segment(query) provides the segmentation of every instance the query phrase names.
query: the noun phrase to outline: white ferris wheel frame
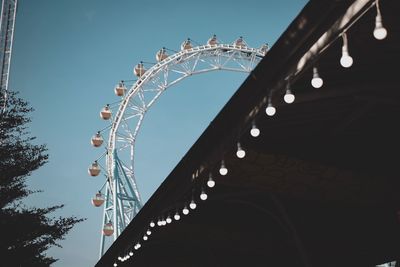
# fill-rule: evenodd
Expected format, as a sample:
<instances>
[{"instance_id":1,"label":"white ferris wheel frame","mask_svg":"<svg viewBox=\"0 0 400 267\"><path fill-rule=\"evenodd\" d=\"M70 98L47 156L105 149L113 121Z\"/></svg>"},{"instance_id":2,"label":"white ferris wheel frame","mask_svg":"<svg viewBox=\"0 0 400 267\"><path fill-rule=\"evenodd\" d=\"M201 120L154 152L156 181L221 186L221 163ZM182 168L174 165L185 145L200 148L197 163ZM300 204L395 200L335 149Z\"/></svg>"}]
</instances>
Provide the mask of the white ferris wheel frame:
<instances>
[{"instance_id":1,"label":"white ferris wheel frame","mask_svg":"<svg viewBox=\"0 0 400 267\"><path fill-rule=\"evenodd\" d=\"M107 180L105 187L106 204L104 207L103 224L113 220L114 230L114 241L134 217L142 206L142 202L134 174L134 150L136 139L146 113L159 97L167 88L192 75L221 70L250 73L267 52L267 48L251 48L243 41L241 45L225 44L202 45L179 51L154 65L138 78L125 95L119 105L118 110L112 118L107 147L106 164ZM128 163L119 157L123 150L129 156ZM104 235L100 247L100 258L104 253Z\"/></svg>"}]
</instances>

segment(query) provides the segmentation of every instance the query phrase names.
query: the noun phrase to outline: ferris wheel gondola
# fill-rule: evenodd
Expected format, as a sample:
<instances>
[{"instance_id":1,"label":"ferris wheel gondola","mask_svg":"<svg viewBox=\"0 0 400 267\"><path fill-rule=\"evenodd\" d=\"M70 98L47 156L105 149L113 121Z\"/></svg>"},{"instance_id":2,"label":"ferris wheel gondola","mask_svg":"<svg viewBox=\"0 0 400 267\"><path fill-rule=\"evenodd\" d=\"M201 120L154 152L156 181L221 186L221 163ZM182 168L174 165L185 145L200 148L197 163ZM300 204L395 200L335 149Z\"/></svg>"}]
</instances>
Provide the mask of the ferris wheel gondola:
<instances>
[{"instance_id":1,"label":"ferris wheel gondola","mask_svg":"<svg viewBox=\"0 0 400 267\"><path fill-rule=\"evenodd\" d=\"M95 207L99 207L105 202L105 198L103 194L101 192L97 192L99 193L96 193L94 197L92 199L92 203Z\"/></svg>"},{"instance_id":2,"label":"ferris wheel gondola","mask_svg":"<svg viewBox=\"0 0 400 267\"><path fill-rule=\"evenodd\" d=\"M101 170L99 165L97 161L95 161L89 166L88 171L89 175L93 176L97 176L99 175Z\"/></svg>"},{"instance_id":3,"label":"ferris wheel gondola","mask_svg":"<svg viewBox=\"0 0 400 267\"><path fill-rule=\"evenodd\" d=\"M184 41L181 45L181 50L187 50L192 48L193 47L191 41L189 37L188 39Z\"/></svg>"},{"instance_id":4,"label":"ferris wheel gondola","mask_svg":"<svg viewBox=\"0 0 400 267\"><path fill-rule=\"evenodd\" d=\"M157 62L159 62L165 60L168 56L167 52L166 54L166 49L164 48L160 49L156 54L156 58Z\"/></svg>"},{"instance_id":5,"label":"ferris wheel gondola","mask_svg":"<svg viewBox=\"0 0 400 267\"><path fill-rule=\"evenodd\" d=\"M103 231L102 231L104 236L109 236L113 235L114 231L113 223L110 220L108 223L104 224Z\"/></svg>"},{"instance_id":6,"label":"ferris wheel gondola","mask_svg":"<svg viewBox=\"0 0 400 267\"><path fill-rule=\"evenodd\" d=\"M210 38L208 39L207 44L211 46L217 45L218 43L217 36L215 34Z\"/></svg>"},{"instance_id":7,"label":"ferris wheel gondola","mask_svg":"<svg viewBox=\"0 0 400 267\"><path fill-rule=\"evenodd\" d=\"M91 144L95 147L100 147L103 143L104 140L103 139L100 132L97 132L91 139Z\"/></svg>"},{"instance_id":8,"label":"ferris wheel gondola","mask_svg":"<svg viewBox=\"0 0 400 267\"><path fill-rule=\"evenodd\" d=\"M123 81L122 81L115 87L114 91L117 96L121 96L125 95L125 94L127 90L126 86L125 86Z\"/></svg>"},{"instance_id":9,"label":"ferris wheel gondola","mask_svg":"<svg viewBox=\"0 0 400 267\"><path fill-rule=\"evenodd\" d=\"M134 75L138 76L136 77L141 77L146 71L145 66L144 68L143 62L141 62L135 66L134 69Z\"/></svg>"},{"instance_id":10,"label":"ferris wheel gondola","mask_svg":"<svg viewBox=\"0 0 400 267\"><path fill-rule=\"evenodd\" d=\"M108 103L100 112L100 117L104 120L108 120L110 119L112 114Z\"/></svg>"}]
</instances>

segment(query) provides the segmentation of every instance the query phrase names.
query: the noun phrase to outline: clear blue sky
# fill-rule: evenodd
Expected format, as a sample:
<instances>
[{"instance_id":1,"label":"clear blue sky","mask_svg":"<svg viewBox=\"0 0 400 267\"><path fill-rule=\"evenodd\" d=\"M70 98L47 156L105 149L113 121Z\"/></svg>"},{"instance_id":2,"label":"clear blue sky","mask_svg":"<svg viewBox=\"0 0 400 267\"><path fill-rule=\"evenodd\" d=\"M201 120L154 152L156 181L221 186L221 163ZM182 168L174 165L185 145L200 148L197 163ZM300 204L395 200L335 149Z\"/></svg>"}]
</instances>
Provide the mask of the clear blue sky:
<instances>
[{"instance_id":1,"label":"clear blue sky","mask_svg":"<svg viewBox=\"0 0 400 267\"><path fill-rule=\"evenodd\" d=\"M34 173L29 182L31 188L45 191L27 199L26 205L46 206L65 203L65 208L56 215L86 217L87 221L76 226L61 244L63 248L50 249L49 253L60 260L53 266L66 267L82 267L93 266L97 261L100 236L102 209L91 207L90 199L104 181L103 177L92 178L87 175L87 166L104 151L90 147L90 137L98 130L108 125L97 115L103 104L118 101L112 90L118 81L132 79L132 67L141 60L154 62L155 52L163 46L178 50L181 42L188 37L202 44L214 33L222 40L229 43L242 34L250 46L258 47L265 42L273 44L305 4L305 0L266 1L262 0L232 1L194 1L68 0L19 0L11 74L10 88L21 92L21 96L29 101L35 109L30 127L32 134L37 137L37 142L47 144L50 156L49 163ZM169 89L152 108L147 115L137 141L135 170L143 199L147 200L245 79L246 74L215 72L192 77Z\"/></svg>"}]
</instances>

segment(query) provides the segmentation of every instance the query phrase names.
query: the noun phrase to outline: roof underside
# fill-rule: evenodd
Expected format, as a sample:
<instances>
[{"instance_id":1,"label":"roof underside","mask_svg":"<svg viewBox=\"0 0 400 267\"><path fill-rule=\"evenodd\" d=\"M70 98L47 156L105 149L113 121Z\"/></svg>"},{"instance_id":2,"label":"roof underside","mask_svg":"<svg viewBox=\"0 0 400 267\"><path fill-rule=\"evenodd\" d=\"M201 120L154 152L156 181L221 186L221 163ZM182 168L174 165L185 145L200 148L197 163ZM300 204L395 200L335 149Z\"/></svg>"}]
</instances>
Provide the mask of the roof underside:
<instances>
[{"instance_id":1,"label":"roof underside","mask_svg":"<svg viewBox=\"0 0 400 267\"><path fill-rule=\"evenodd\" d=\"M299 59L353 2L352 1L311 1L289 27L266 56L163 183L124 232L95 266L112 266L118 256L125 254L144 233L150 221L179 209L191 198L193 190L198 195L210 172L214 174L216 187L208 191L209 199L199 204L197 209L177 222L161 228L155 228L151 236L133 258L117 266L313 266L335 267L339 266L368 267L400 258L400 178L398 172L398 163L400 148L400 89L398 85L398 65L400 61L398 12L400 5L397 0L381 0L381 7L385 26L388 30L388 37L382 41L375 40L372 35L376 13L375 8L370 9L348 30L349 48L355 64L349 69L342 68L339 63L342 41L338 39L317 57L319 71L324 80L324 86L318 90L310 86L311 65L295 79L292 89L296 95L295 103L288 105L283 103L284 88L278 86L283 73L289 72ZM265 97L272 91L277 113L272 119L264 115ZM248 133L253 118L262 132L258 138L251 137ZM239 159L234 155L238 139L247 152L245 159ZM220 161L223 157L230 172L226 177L217 175ZM193 182L190 177L197 172L197 177ZM256 107L263 107L258 114Z\"/></svg>"}]
</instances>

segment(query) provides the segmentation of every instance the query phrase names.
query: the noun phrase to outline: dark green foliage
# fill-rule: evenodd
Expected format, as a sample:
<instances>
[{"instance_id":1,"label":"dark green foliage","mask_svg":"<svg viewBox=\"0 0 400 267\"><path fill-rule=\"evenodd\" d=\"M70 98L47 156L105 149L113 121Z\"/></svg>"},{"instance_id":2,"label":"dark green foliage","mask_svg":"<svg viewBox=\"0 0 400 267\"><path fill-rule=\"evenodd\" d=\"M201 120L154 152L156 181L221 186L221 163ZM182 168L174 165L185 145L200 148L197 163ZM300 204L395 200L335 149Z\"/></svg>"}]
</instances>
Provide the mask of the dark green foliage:
<instances>
[{"instance_id":1,"label":"dark green foliage","mask_svg":"<svg viewBox=\"0 0 400 267\"><path fill-rule=\"evenodd\" d=\"M47 162L46 146L31 144L35 138L30 136L26 124L30 122L29 113L33 110L27 102L17 97L16 93L11 92L8 96L6 112L0 115L0 228L2 232L0 236L0 257L2 266L27 266L31 267L42 266L48 266L57 260L44 254L52 246L58 246L57 241L62 240L74 225L82 220L75 217L59 218L49 218L49 214L64 207L61 205L45 208L35 208L27 207L21 203L21 200L34 192L28 189L26 185L26 180L32 172Z\"/></svg>"}]
</instances>

